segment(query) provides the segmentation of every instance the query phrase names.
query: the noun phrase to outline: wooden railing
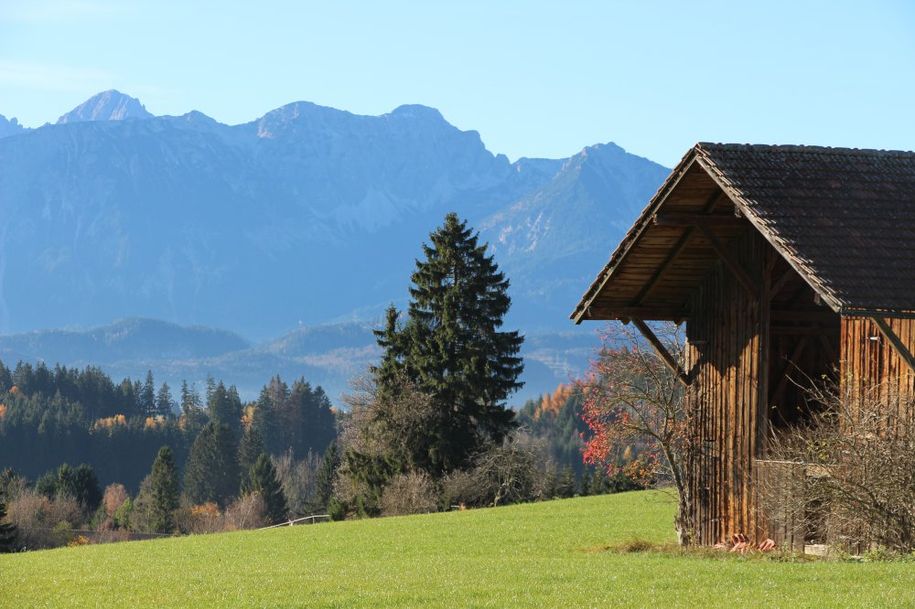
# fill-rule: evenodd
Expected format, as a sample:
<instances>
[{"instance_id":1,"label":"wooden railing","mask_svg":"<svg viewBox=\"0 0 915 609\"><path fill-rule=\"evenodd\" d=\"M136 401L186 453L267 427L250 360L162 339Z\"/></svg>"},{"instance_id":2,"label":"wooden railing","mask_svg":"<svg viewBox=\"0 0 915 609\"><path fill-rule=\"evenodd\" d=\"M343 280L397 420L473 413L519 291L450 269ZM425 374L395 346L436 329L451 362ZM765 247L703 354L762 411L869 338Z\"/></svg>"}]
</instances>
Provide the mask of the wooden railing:
<instances>
[{"instance_id":1,"label":"wooden railing","mask_svg":"<svg viewBox=\"0 0 915 609\"><path fill-rule=\"evenodd\" d=\"M298 525L305 523L314 524L319 520L330 520L330 515L326 514L316 514L295 519L285 522L261 528L257 530L266 530L281 527Z\"/></svg>"}]
</instances>

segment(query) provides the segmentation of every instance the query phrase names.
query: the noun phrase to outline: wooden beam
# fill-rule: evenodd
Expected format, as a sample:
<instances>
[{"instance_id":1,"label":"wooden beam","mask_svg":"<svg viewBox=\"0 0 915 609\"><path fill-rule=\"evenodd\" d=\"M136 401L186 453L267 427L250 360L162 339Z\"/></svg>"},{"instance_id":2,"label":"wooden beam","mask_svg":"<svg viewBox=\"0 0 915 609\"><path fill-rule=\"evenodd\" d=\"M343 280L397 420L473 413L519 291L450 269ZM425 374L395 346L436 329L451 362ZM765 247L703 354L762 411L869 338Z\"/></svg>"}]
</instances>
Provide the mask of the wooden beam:
<instances>
[{"instance_id":1,"label":"wooden beam","mask_svg":"<svg viewBox=\"0 0 915 609\"><path fill-rule=\"evenodd\" d=\"M681 254L688 244L692 236L694 228L690 227L682 234L672 249L658 268L654 272L647 282L643 286L633 300L633 304L638 305L642 303L670 268L675 259Z\"/></svg>"},{"instance_id":2,"label":"wooden beam","mask_svg":"<svg viewBox=\"0 0 915 609\"><path fill-rule=\"evenodd\" d=\"M768 410L770 349L771 339L770 331L771 323L771 292L772 286L771 275L776 262L776 257L772 255L771 249L767 247L764 252L765 261L760 289L757 364L756 424L756 443L753 457L757 459L762 458L766 452L766 443L769 431L769 414Z\"/></svg>"},{"instance_id":3,"label":"wooden beam","mask_svg":"<svg viewBox=\"0 0 915 609\"><path fill-rule=\"evenodd\" d=\"M757 287L752 279L739 263L735 260L731 254L721 243L708 227L704 226L699 226L698 228L709 242L711 246L738 281L751 296L754 300L758 300L759 295Z\"/></svg>"},{"instance_id":4,"label":"wooden beam","mask_svg":"<svg viewBox=\"0 0 915 609\"><path fill-rule=\"evenodd\" d=\"M660 265L641 289L632 302L633 305L640 305L647 297L670 268L672 264L679 256L688 244L695 230L695 226L688 226ZM706 200L701 210L702 215L711 213L724 196L724 192L719 188Z\"/></svg>"},{"instance_id":5,"label":"wooden beam","mask_svg":"<svg viewBox=\"0 0 915 609\"><path fill-rule=\"evenodd\" d=\"M915 357L894 331L884 318L880 317L872 317L872 319L880 331L887 339L891 344L896 352L912 371L915 372Z\"/></svg>"},{"instance_id":6,"label":"wooden beam","mask_svg":"<svg viewBox=\"0 0 915 609\"><path fill-rule=\"evenodd\" d=\"M796 326L770 325L771 334L788 335L817 336L835 334L837 328L831 328L819 326Z\"/></svg>"},{"instance_id":7,"label":"wooden beam","mask_svg":"<svg viewBox=\"0 0 915 609\"><path fill-rule=\"evenodd\" d=\"M687 312L681 308L671 307L670 308L660 307L626 306L612 306L592 305L588 310L588 319L627 319L636 318L652 320L657 320L681 322L688 317Z\"/></svg>"},{"instance_id":8,"label":"wooden beam","mask_svg":"<svg viewBox=\"0 0 915 609\"><path fill-rule=\"evenodd\" d=\"M839 316L828 309L824 307L821 311L803 310L772 310L771 315L773 321L784 322L810 322L833 323L838 324L839 320Z\"/></svg>"},{"instance_id":9,"label":"wooden beam","mask_svg":"<svg viewBox=\"0 0 915 609\"><path fill-rule=\"evenodd\" d=\"M683 371L679 364L646 323L641 319L633 317L632 322L640 332L652 346L665 363L674 373L682 384L687 387L690 385L690 379Z\"/></svg>"},{"instance_id":10,"label":"wooden beam","mask_svg":"<svg viewBox=\"0 0 915 609\"><path fill-rule=\"evenodd\" d=\"M843 307L837 313L844 317L875 317L901 319L915 319L915 311L894 311L866 309L858 309Z\"/></svg>"},{"instance_id":11,"label":"wooden beam","mask_svg":"<svg viewBox=\"0 0 915 609\"><path fill-rule=\"evenodd\" d=\"M693 213L667 212L668 213L658 214L654 217L654 223L659 226L682 227L696 227L700 226L713 227L735 227L744 226L747 222L742 218L731 214L725 215L716 215Z\"/></svg>"}]
</instances>

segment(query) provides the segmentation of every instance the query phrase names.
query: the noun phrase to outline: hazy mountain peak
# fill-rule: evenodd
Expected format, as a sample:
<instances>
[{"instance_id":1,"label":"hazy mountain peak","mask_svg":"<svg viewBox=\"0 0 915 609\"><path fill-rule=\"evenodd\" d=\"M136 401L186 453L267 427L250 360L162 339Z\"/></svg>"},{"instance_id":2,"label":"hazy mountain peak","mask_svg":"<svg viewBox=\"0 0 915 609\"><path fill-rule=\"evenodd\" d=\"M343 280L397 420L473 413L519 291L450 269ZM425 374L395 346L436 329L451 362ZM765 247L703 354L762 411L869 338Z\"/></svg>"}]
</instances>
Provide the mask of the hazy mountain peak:
<instances>
[{"instance_id":1,"label":"hazy mountain peak","mask_svg":"<svg viewBox=\"0 0 915 609\"><path fill-rule=\"evenodd\" d=\"M389 116L400 118L428 120L444 122L445 120L440 111L434 108L418 104L406 104L397 107L389 113Z\"/></svg>"},{"instance_id":2,"label":"hazy mountain peak","mask_svg":"<svg viewBox=\"0 0 915 609\"><path fill-rule=\"evenodd\" d=\"M24 131L25 129L18 121L15 117L8 120L4 115L0 115L0 138L18 134Z\"/></svg>"},{"instance_id":3,"label":"hazy mountain peak","mask_svg":"<svg viewBox=\"0 0 915 609\"><path fill-rule=\"evenodd\" d=\"M58 119L57 124L96 121L113 121L135 119L144 119L153 118L152 114L148 112L139 100L112 89L95 95Z\"/></svg>"},{"instance_id":4,"label":"hazy mountain peak","mask_svg":"<svg viewBox=\"0 0 915 609\"><path fill-rule=\"evenodd\" d=\"M294 129L298 126L313 127L320 125L331 126L355 115L346 111L320 105L306 101L295 101L270 111L255 121L258 138L272 138L290 128Z\"/></svg>"}]
</instances>

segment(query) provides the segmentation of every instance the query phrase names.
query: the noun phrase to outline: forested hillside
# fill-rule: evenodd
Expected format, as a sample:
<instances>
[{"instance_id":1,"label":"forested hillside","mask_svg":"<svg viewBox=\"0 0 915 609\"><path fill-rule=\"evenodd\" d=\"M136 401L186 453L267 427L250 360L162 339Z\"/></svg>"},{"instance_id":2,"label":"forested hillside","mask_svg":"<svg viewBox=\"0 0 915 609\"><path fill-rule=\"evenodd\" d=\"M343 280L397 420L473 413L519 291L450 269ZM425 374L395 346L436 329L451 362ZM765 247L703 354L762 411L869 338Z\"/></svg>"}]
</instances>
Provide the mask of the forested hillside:
<instances>
[{"instance_id":1,"label":"forested hillside","mask_svg":"<svg viewBox=\"0 0 915 609\"><path fill-rule=\"evenodd\" d=\"M290 449L296 459L304 459L310 452L320 456L336 436L336 425L329 401L322 389L299 379L290 388L279 378L271 379L256 402L244 404L233 387L226 387L214 380L204 387L170 387L166 384L156 384L151 373L143 379L114 381L97 368L89 367L81 370L21 363L12 370L0 363L0 464L32 480L64 463L91 465L103 486L117 481L135 492L161 446L171 446L178 469L183 467L195 438L211 418L214 410L223 407L238 413L236 420L259 411L265 442L277 456Z\"/></svg>"}]
</instances>

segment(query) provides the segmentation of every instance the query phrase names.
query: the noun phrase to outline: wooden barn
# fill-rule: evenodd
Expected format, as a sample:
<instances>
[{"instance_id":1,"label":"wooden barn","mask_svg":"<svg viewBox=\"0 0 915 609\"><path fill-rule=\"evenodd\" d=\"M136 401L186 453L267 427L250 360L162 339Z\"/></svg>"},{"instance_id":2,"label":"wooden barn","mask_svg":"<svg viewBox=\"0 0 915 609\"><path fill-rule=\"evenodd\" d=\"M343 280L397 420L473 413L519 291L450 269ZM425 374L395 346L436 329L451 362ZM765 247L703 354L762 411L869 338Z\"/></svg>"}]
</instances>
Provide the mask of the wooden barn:
<instances>
[{"instance_id":1,"label":"wooden barn","mask_svg":"<svg viewBox=\"0 0 915 609\"><path fill-rule=\"evenodd\" d=\"M685 384L692 439L703 448L689 466L693 517L699 544L714 544L740 532L755 540L771 537L786 545L802 548L805 533L789 529L761 513L755 483L775 466L767 457L767 440L772 429L796 423L805 414L804 393L789 377L797 370L811 379L838 373L842 384L888 387L906 396L915 391L915 153L800 146L776 146L700 143L689 150L646 207L573 312L573 320L620 320L634 323L652 341L649 319L686 322L686 366L667 358Z\"/></svg>"}]
</instances>

